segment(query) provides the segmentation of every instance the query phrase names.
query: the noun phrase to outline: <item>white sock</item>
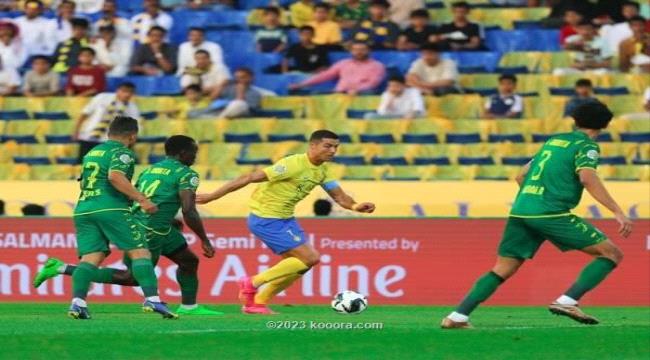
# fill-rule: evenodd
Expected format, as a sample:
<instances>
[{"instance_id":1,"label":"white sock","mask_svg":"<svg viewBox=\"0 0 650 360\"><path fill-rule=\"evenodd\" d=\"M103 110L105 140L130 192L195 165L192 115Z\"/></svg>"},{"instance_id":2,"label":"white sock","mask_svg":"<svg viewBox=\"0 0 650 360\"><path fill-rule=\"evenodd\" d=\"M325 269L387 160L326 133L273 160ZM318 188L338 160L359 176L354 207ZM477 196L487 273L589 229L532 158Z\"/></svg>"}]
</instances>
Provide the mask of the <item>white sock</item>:
<instances>
[{"instance_id":1,"label":"white sock","mask_svg":"<svg viewBox=\"0 0 650 360\"><path fill-rule=\"evenodd\" d=\"M469 316L458 313L454 311L449 316L448 314L448 318L455 322L466 322L469 320Z\"/></svg>"},{"instance_id":2,"label":"white sock","mask_svg":"<svg viewBox=\"0 0 650 360\"><path fill-rule=\"evenodd\" d=\"M198 307L198 304L189 305L181 304L180 308L183 309L188 310L192 310Z\"/></svg>"},{"instance_id":3,"label":"white sock","mask_svg":"<svg viewBox=\"0 0 650 360\"><path fill-rule=\"evenodd\" d=\"M153 302L161 302L161 298L160 300L159 296L153 296L149 297L146 297L146 300Z\"/></svg>"},{"instance_id":4,"label":"white sock","mask_svg":"<svg viewBox=\"0 0 650 360\"><path fill-rule=\"evenodd\" d=\"M78 306L83 307L87 307L87 304L85 300L84 299L78 298L74 297L76 298L73 298L72 303Z\"/></svg>"},{"instance_id":5,"label":"white sock","mask_svg":"<svg viewBox=\"0 0 650 360\"><path fill-rule=\"evenodd\" d=\"M578 303L579 302L570 297L565 295L561 295L560 297L556 299L556 302L563 305L577 305Z\"/></svg>"}]
</instances>

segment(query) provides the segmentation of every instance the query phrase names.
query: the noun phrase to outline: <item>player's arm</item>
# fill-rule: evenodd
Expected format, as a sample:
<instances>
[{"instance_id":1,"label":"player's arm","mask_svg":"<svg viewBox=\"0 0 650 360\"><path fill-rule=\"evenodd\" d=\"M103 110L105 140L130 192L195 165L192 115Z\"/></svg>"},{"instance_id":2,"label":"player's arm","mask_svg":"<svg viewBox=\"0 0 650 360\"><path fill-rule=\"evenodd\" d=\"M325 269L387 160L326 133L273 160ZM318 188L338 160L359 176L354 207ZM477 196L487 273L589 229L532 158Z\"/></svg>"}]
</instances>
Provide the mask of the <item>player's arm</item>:
<instances>
[{"instance_id":1,"label":"player's arm","mask_svg":"<svg viewBox=\"0 0 650 360\"><path fill-rule=\"evenodd\" d=\"M530 170L531 162L528 162L527 164L522 167L520 171L517 175L515 179L519 186L521 187L523 183L525 178L529 171Z\"/></svg>"},{"instance_id":2,"label":"player's arm","mask_svg":"<svg viewBox=\"0 0 650 360\"><path fill-rule=\"evenodd\" d=\"M346 209L362 213L370 213L374 212L375 208L375 204L369 202L357 203L351 196L344 192L340 186L336 186L329 189L326 188L326 190L333 200L342 207Z\"/></svg>"},{"instance_id":3,"label":"player's arm","mask_svg":"<svg viewBox=\"0 0 650 360\"><path fill-rule=\"evenodd\" d=\"M214 256L214 250L208 238L200 216L196 207L196 195L195 191L187 189L179 191L179 196L181 200L181 205L183 218L188 227L200 238L204 256L210 258Z\"/></svg>"},{"instance_id":4,"label":"player's arm","mask_svg":"<svg viewBox=\"0 0 650 360\"><path fill-rule=\"evenodd\" d=\"M109 171L108 180L114 188L132 200L139 204L144 212L149 213L154 213L158 210L157 206L150 201L147 197L136 189L123 172L116 170Z\"/></svg>"},{"instance_id":5,"label":"player's arm","mask_svg":"<svg viewBox=\"0 0 650 360\"><path fill-rule=\"evenodd\" d=\"M243 175L227 183L220 188L211 193L205 194L200 194L196 196L196 202L200 204L205 204L221 198L230 193L238 190L252 183L258 183L268 181L267 174L263 171L258 169L248 174Z\"/></svg>"},{"instance_id":6,"label":"player's arm","mask_svg":"<svg viewBox=\"0 0 650 360\"><path fill-rule=\"evenodd\" d=\"M628 237L632 230L632 224L618 204L608 192L595 170L591 168L583 168L578 171L580 181L584 187L594 199L614 213L615 216L620 225L619 232L623 237Z\"/></svg>"}]
</instances>

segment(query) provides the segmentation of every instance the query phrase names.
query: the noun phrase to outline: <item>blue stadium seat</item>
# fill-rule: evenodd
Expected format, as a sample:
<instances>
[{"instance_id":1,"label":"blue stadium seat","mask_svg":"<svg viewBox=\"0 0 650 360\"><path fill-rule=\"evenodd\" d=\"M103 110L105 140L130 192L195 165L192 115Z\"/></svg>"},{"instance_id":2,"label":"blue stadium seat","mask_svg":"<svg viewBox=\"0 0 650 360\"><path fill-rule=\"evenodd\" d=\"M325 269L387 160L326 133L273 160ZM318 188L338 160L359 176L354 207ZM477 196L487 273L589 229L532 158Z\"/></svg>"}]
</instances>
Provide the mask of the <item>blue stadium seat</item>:
<instances>
[{"instance_id":1,"label":"blue stadium seat","mask_svg":"<svg viewBox=\"0 0 650 360\"><path fill-rule=\"evenodd\" d=\"M25 157L19 156L13 158L14 163L18 164L37 165L48 165L51 163L49 158L47 157Z\"/></svg>"},{"instance_id":2,"label":"blue stadium seat","mask_svg":"<svg viewBox=\"0 0 650 360\"><path fill-rule=\"evenodd\" d=\"M408 165L406 158L402 157L380 157L376 156L371 159L371 164L374 165L392 165L397 166L404 165Z\"/></svg>"},{"instance_id":3,"label":"blue stadium seat","mask_svg":"<svg viewBox=\"0 0 650 360\"><path fill-rule=\"evenodd\" d=\"M210 12L211 16L207 20L204 26L207 30L223 29L234 30L244 30L248 28L247 18L249 14L245 11L228 10L226 11L216 11Z\"/></svg>"},{"instance_id":4,"label":"blue stadium seat","mask_svg":"<svg viewBox=\"0 0 650 360\"><path fill-rule=\"evenodd\" d=\"M596 141L599 142L613 142L613 139L611 133L607 132L602 132L597 136Z\"/></svg>"},{"instance_id":5,"label":"blue stadium seat","mask_svg":"<svg viewBox=\"0 0 650 360\"><path fill-rule=\"evenodd\" d=\"M155 85L153 95L165 96L169 96L178 95L182 93L180 82L178 77L172 75L168 75L155 78Z\"/></svg>"},{"instance_id":6,"label":"blue stadium seat","mask_svg":"<svg viewBox=\"0 0 650 360\"><path fill-rule=\"evenodd\" d=\"M254 36L252 32L248 31L218 31L213 30L209 31L206 31L206 39L212 41L219 43L223 49L225 56L232 55L234 53L239 53L254 52L255 50Z\"/></svg>"},{"instance_id":7,"label":"blue stadium seat","mask_svg":"<svg viewBox=\"0 0 650 360\"><path fill-rule=\"evenodd\" d=\"M269 134L268 137L268 142L276 142L293 141L306 142L307 140L304 134Z\"/></svg>"},{"instance_id":8,"label":"blue stadium seat","mask_svg":"<svg viewBox=\"0 0 650 360\"><path fill-rule=\"evenodd\" d=\"M473 52L451 52L443 54L443 58L453 59L458 64L459 68L466 67L484 67L487 71L492 72L498 66L501 56L500 52L480 51L481 52L475 51Z\"/></svg>"},{"instance_id":9,"label":"blue stadium seat","mask_svg":"<svg viewBox=\"0 0 650 360\"><path fill-rule=\"evenodd\" d=\"M450 165L451 163L449 158L445 156L446 157L415 157L413 160L413 164L416 165Z\"/></svg>"},{"instance_id":10,"label":"blue stadium seat","mask_svg":"<svg viewBox=\"0 0 650 360\"><path fill-rule=\"evenodd\" d=\"M146 112L141 112L140 116L141 116L142 119L147 120L153 120L157 118L158 116L158 112L154 111L148 111Z\"/></svg>"},{"instance_id":11,"label":"blue stadium seat","mask_svg":"<svg viewBox=\"0 0 650 360\"><path fill-rule=\"evenodd\" d=\"M371 113L374 111L372 110L359 110L349 109L346 111L346 115L348 119L364 119L366 114Z\"/></svg>"},{"instance_id":12,"label":"blue stadium seat","mask_svg":"<svg viewBox=\"0 0 650 360\"><path fill-rule=\"evenodd\" d=\"M374 51L371 56L376 60L384 64L388 68L395 68L402 74L406 73L410 67L413 62L419 57L419 53L414 51Z\"/></svg>"},{"instance_id":13,"label":"blue stadium seat","mask_svg":"<svg viewBox=\"0 0 650 360\"><path fill-rule=\"evenodd\" d=\"M341 60L346 59L351 57L351 56L348 52L340 51L331 51L333 52L329 52L328 57L329 60L332 64Z\"/></svg>"},{"instance_id":14,"label":"blue stadium seat","mask_svg":"<svg viewBox=\"0 0 650 360\"><path fill-rule=\"evenodd\" d=\"M39 143L34 135L2 135L4 136L0 136L0 142L6 142L13 141L19 144L34 144Z\"/></svg>"},{"instance_id":15,"label":"blue stadium seat","mask_svg":"<svg viewBox=\"0 0 650 360\"><path fill-rule=\"evenodd\" d=\"M496 73L503 74L524 74L529 73L529 70L527 66L513 66L511 67L497 67L495 70Z\"/></svg>"},{"instance_id":16,"label":"blue stadium seat","mask_svg":"<svg viewBox=\"0 0 650 360\"><path fill-rule=\"evenodd\" d=\"M149 143L153 144L158 143L163 143L167 140L167 136L139 136L138 138L138 142L141 143Z\"/></svg>"},{"instance_id":17,"label":"blue stadium seat","mask_svg":"<svg viewBox=\"0 0 650 360\"><path fill-rule=\"evenodd\" d=\"M459 67L458 68L458 72L462 74L472 74L485 73L489 73L488 69L484 66L461 66Z\"/></svg>"},{"instance_id":18,"label":"blue stadium seat","mask_svg":"<svg viewBox=\"0 0 650 360\"><path fill-rule=\"evenodd\" d=\"M594 93L598 95L614 96L619 95L626 95L630 94L630 93L627 87L615 87L609 88L595 87L594 89Z\"/></svg>"},{"instance_id":19,"label":"blue stadium seat","mask_svg":"<svg viewBox=\"0 0 650 360\"><path fill-rule=\"evenodd\" d=\"M250 68L257 74L262 73L269 68L275 66L280 65L282 60L282 54L270 53L258 53L253 51L237 50L230 50L228 53L224 48L225 57L225 61L228 67L234 72L237 68L246 67Z\"/></svg>"},{"instance_id":20,"label":"blue stadium seat","mask_svg":"<svg viewBox=\"0 0 650 360\"><path fill-rule=\"evenodd\" d=\"M71 165L77 165L78 161L79 160L75 157L58 157L55 159L56 163L56 164Z\"/></svg>"},{"instance_id":21,"label":"blue stadium seat","mask_svg":"<svg viewBox=\"0 0 650 360\"><path fill-rule=\"evenodd\" d=\"M513 21L513 26L515 30L524 30L539 29L543 29L543 27L540 21L534 20L517 20Z\"/></svg>"},{"instance_id":22,"label":"blue stadium seat","mask_svg":"<svg viewBox=\"0 0 650 360\"><path fill-rule=\"evenodd\" d=\"M157 163L164 160L166 156L162 155L149 155L148 158L148 163L151 164Z\"/></svg>"},{"instance_id":23,"label":"blue stadium seat","mask_svg":"<svg viewBox=\"0 0 650 360\"><path fill-rule=\"evenodd\" d=\"M257 159L253 159L237 158L235 162L239 165L272 165L273 163L271 159L269 158Z\"/></svg>"},{"instance_id":24,"label":"blue stadium seat","mask_svg":"<svg viewBox=\"0 0 650 360\"><path fill-rule=\"evenodd\" d=\"M123 78L122 77L123 81L127 81L131 82L135 85L136 89L136 94L143 96L149 96L153 95L156 90L156 81L157 81L156 77L150 76L140 76L134 75L136 76L128 76Z\"/></svg>"},{"instance_id":25,"label":"blue stadium seat","mask_svg":"<svg viewBox=\"0 0 650 360\"><path fill-rule=\"evenodd\" d=\"M109 92L114 92L120 84L126 81L126 77L107 77L106 80L107 88L105 89Z\"/></svg>"},{"instance_id":26,"label":"blue stadium seat","mask_svg":"<svg viewBox=\"0 0 650 360\"><path fill-rule=\"evenodd\" d=\"M627 164L627 159L623 156L611 156L609 157L601 157L599 160L599 164L604 165L623 165Z\"/></svg>"},{"instance_id":27,"label":"blue stadium seat","mask_svg":"<svg viewBox=\"0 0 650 360\"><path fill-rule=\"evenodd\" d=\"M67 112L34 112L33 115L34 119L39 120L70 120L71 118Z\"/></svg>"},{"instance_id":28,"label":"blue stadium seat","mask_svg":"<svg viewBox=\"0 0 650 360\"><path fill-rule=\"evenodd\" d=\"M486 31L485 43L490 50L504 53L515 51L560 51L559 35L559 31L555 30L512 30L508 31L500 30L494 30L492 31Z\"/></svg>"},{"instance_id":29,"label":"blue stadium seat","mask_svg":"<svg viewBox=\"0 0 650 360\"><path fill-rule=\"evenodd\" d=\"M637 143L646 142L650 142L650 133L646 132L647 133L620 133L620 140L623 142L639 142Z\"/></svg>"},{"instance_id":30,"label":"blue stadium seat","mask_svg":"<svg viewBox=\"0 0 650 360\"><path fill-rule=\"evenodd\" d=\"M528 163L531 159L530 157L504 157L500 160L502 160L502 165L522 166Z\"/></svg>"},{"instance_id":31,"label":"blue stadium seat","mask_svg":"<svg viewBox=\"0 0 650 360\"><path fill-rule=\"evenodd\" d=\"M0 120L28 120L30 119L30 115L24 110L8 110L6 111L0 111Z\"/></svg>"},{"instance_id":32,"label":"blue stadium seat","mask_svg":"<svg viewBox=\"0 0 650 360\"><path fill-rule=\"evenodd\" d=\"M288 75L282 74L262 74L258 73L255 77L254 81L254 85L274 92L279 95L288 95L288 85L294 82L293 77ZM288 117L293 117L291 110Z\"/></svg>"},{"instance_id":33,"label":"blue stadium seat","mask_svg":"<svg viewBox=\"0 0 650 360\"><path fill-rule=\"evenodd\" d=\"M338 134L340 143L344 143L348 144L353 142L350 134L342 133L343 134Z\"/></svg>"},{"instance_id":34,"label":"blue stadium seat","mask_svg":"<svg viewBox=\"0 0 650 360\"><path fill-rule=\"evenodd\" d=\"M402 142L409 144L434 144L439 143L437 134L402 134Z\"/></svg>"},{"instance_id":35,"label":"blue stadium seat","mask_svg":"<svg viewBox=\"0 0 650 360\"><path fill-rule=\"evenodd\" d=\"M425 4L427 9L444 9L445 7L445 3L441 1L432 2L430 1L426 1Z\"/></svg>"},{"instance_id":36,"label":"blue stadium seat","mask_svg":"<svg viewBox=\"0 0 650 360\"><path fill-rule=\"evenodd\" d=\"M360 142L363 143L376 143L380 144L395 143L395 140L392 134L360 134Z\"/></svg>"},{"instance_id":37,"label":"blue stadium seat","mask_svg":"<svg viewBox=\"0 0 650 360\"><path fill-rule=\"evenodd\" d=\"M187 32L190 27L205 27L209 22L211 17L215 17L218 12L213 12L202 10L178 9L170 13L174 21L174 25L171 30L169 35L172 43L180 43L187 40Z\"/></svg>"},{"instance_id":38,"label":"blue stadium seat","mask_svg":"<svg viewBox=\"0 0 650 360\"><path fill-rule=\"evenodd\" d=\"M488 142L496 143L503 142L523 143L525 140L523 134L489 134L488 137Z\"/></svg>"},{"instance_id":39,"label":"blue stadium seat","mask_svg":"<svg viewBox=\"0 0 650 360\"><path fill-rule=\"evenodd\" d=\"M557 96L573 96L575 93L575 89L571 87L550 87L549 90L550 95Z\"/></svg>"},{"instance_id":40,"label":"blue stadium seat","mask_svg":"<svg viewBox=\"0 0 650 360\"><path fill-rule=\"evenodd\" d=\"M73 143L72 137L69 135L46 135L45 137L46 143L51 144L68 144Z\"/></svg>"},{"instance_id":41,"label":"blue stadium seat","mask_svg":"<svg viewBox=\"0 0 650 360\"><path fill-rule=\"evenodd\" d=\"M450 133L446 135L446 143L457 143L461 144L470 143L481 143L481 138L479 133Z\"/></svg>"},{"instance_id":42,"label":"blue stadium seat","mask_svg":"<svg viewBox=\"0 0 650 360\"><path fill-rule=\"evenodd\" d=\"M365 165L365 159L363 156L357 155L359 156L337 156L334 158L334 162L339 164L348 165Z\"/></svg>"},{"instance_id":43,"label":"blue stadium seat","mask_svg":"<svg viewBox=\"0 0 650 360\"><path fill-rule=\"evenodd\" d=\"M277 109L279 110L263 109L258 109L251 112L252 117L270 117L288 119L294 119L294 114L292 110L285 110ZM272 90L267 87L263 87L266 89Z\"/></svg>"},{"instance_id":44,"label":"blue stadium seat","mask_svg":"<svg viewBox=\"0 0 650 360\"><path fill-rule=\"evenodd\" d=\"M240 134L226 133L224 135L224 142L229 143L257 143L262 142L261 136L257 133Z\"/></svg>"},{"instance_id":45,"label":"blue stadium seat","mask_svg":"<svg viewBox=\"0 0 650 360\"><path fill-rule=\"evenodd\" d=\"M532 134L532 141L535 143L540 143L545 142L551 138L555 134Z\"/></svg>"},{"instance_id":46,"label":"blue stadium seat","mask_svg":"<svg viewBox=\"0 0 650 360\"><path fill-rule=\"evenodd\" d=\"M461 165L492 165L494 164L494 160L491 156L479 157L464 157L462 156L458 158L458 164Z\"/></svg>"},{"instance_id":47,"label":"blue stadium seat","mask_svg":"<svg viewBox=\"0 0 650 360\"><path fill-rule=\"evenodd\" d=\"M465 88L464 90L469 93L474 93L478 94L483 97L495 95L499 92L497 88Z\"/></svg>"}]
</instances>

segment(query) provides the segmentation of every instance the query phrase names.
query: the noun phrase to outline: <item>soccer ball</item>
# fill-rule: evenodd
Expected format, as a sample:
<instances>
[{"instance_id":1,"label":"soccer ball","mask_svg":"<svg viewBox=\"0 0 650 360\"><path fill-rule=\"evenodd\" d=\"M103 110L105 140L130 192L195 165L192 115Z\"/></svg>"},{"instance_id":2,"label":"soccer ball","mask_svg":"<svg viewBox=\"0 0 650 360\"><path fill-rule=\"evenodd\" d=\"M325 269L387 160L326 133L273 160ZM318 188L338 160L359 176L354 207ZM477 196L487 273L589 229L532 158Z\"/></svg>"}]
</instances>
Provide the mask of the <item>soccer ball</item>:
<instances>
[{"instance_id":1,"label":"soccer ball","mask_svg":"<svg viewBox=\"0 0 650 360\"><path fill-rule=\"evenodd\" d=\"M363 295L353 291L347 290L337 294L332 301L331 304L332 309L338 313L343 314L358 314L364 311L368 306L368 302L367 298Z\"/></svg>"}]
</instances>

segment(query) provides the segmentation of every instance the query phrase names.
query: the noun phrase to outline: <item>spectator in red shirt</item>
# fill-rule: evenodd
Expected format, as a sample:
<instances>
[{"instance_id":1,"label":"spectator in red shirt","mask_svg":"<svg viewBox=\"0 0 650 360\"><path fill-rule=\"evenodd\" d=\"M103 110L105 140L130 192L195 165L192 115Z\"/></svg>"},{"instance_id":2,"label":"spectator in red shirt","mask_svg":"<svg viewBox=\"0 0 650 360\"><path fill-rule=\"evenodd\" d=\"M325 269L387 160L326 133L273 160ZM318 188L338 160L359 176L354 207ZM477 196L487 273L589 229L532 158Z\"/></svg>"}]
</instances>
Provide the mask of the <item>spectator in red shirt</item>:
<instances>
[{"instance_id":1,"label":"spectator in red shirt","mask_svg":"<svg viewBox=\"0 0 650 360\"><path fill-rule=\"evenodd\" d=\"M584 18L584 15L574 8L570 8L564 11L564 24L560 30L560 44L564 45L567 38L578 33L577 31L577 27Z\"/></svg>"},{"instance_id":2,"label":"spectator in red shirt","mask_svg":"<svg viewBox=\"0 0 650 360\"><path fill-rule=\"evenodd\" d=\"M105 70L100 66L93 64L95 57L95 51L91 48L82 48L79 54L78 61L78 65L69 70L67 84L65 89L68 96L93 96L104 91L106 87L106 81Z\"/></svg>"}]
</instances>

